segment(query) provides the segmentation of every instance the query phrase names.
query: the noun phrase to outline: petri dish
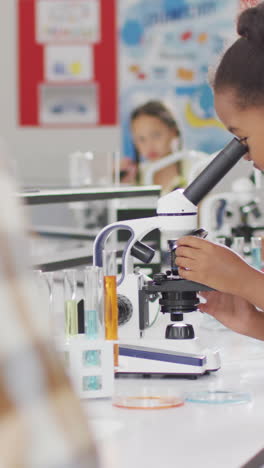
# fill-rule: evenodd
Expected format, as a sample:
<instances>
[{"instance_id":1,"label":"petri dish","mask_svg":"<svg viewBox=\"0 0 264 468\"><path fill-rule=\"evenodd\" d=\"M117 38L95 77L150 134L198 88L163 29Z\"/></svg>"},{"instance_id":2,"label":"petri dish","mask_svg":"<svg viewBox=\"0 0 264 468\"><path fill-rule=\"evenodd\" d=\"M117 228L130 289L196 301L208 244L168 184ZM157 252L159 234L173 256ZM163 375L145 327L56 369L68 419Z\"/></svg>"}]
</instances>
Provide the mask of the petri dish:
<instances>
[{"instance_id":1,"label":"petri dish","mask_svg":"<svg viewBox=\"0 0 264 468\"><path fill-rule=\"evenodd\" d=\"M184 405L184 399L180 397L158 396L117 396L113 398L112 405L119 408L130 409L146 410L161 409L176 408Z\"/></svg>"},{"instance_id":2,"label":"petri dish","mask_svg":"<svg viewBox=\"0 0 264 468\"><path fill-rule=\"evenodd\" d=\"M185 401L194 403L215 404L238 404L247 403L251 401L251 394L244 392L232 391L218 390L216 391L201 391L191 392L185 395Z\"/></svg>"}]
</instances>

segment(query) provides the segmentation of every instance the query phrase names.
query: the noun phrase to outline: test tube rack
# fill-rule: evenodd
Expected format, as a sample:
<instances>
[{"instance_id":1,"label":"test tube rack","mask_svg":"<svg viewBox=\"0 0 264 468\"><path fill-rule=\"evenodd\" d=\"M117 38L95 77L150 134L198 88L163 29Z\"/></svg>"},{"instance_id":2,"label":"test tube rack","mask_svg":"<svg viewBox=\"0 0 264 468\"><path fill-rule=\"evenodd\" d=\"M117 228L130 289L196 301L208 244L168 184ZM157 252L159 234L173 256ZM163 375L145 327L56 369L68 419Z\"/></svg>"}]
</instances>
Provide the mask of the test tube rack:
<instances>
[{"instance_id":1,"label":"test tube rack","mask_svg":"<svg viewBox=\"0 0 264 468\"><path fill-rule=\"evenodd\" d=\"M63 357L66 365L66 370L71 380L76 392L81 399L94 398L103 398L112 397L114 385L114 342L109 340L90 340L84 335L77 335L68 338L66 341L57 343L57 348L59 352Z\"/></svg>"}]
</instances>

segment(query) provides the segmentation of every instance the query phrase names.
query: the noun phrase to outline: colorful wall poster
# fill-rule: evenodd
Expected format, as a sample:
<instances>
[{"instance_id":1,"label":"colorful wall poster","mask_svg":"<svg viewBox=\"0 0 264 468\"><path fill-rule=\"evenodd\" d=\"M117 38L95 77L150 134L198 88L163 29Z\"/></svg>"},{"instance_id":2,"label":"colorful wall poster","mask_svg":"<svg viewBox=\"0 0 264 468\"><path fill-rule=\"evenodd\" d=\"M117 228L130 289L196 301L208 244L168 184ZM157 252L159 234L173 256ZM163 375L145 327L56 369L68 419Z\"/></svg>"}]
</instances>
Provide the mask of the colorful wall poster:
<instances>
[{"instance_id":1,"label":"colorful wall poster","mask_svg":"<svg viewBox=\"0 0 264 468\"><path fill-rule=\"evenodd\" d=\"M120 64L120 118L122 125L123 155L135 157L129 129L129 117L132 110L137 106L151 99L162 99L172 111L180 128L184 147L212 153L222 147L230 138L230 134L224 129L215 112L212 90L208 82L208 68L216 63L226 44L235 39L235 20L238 12L239 0L155 0L119 0L119 42Z\"/></svg>"},{"instance_id":2,"label":"colorful wall poster","mask_svg":"<svg viewBox=\"0 0 264 468\"><path fill-rule=\"evenodd\" d=\"M93 48L89 45L47 45L45 48L45 77L46 81L57 82L69 82L89 81L93 79L94 75L93 54Z\"/></svg>"},{"instance_id":3,"label":"colorful wall poster","mask_svg":"<svg viewBox=\"0 0 264 468\"><path fill-rule=\"evenodd\" d=\"M36 23L36 37L38 43L61 42L86 42L95 43L100 41L101 34L100 27L100 5L99 0L37 0Z\"/></svg>"}]
</instances>

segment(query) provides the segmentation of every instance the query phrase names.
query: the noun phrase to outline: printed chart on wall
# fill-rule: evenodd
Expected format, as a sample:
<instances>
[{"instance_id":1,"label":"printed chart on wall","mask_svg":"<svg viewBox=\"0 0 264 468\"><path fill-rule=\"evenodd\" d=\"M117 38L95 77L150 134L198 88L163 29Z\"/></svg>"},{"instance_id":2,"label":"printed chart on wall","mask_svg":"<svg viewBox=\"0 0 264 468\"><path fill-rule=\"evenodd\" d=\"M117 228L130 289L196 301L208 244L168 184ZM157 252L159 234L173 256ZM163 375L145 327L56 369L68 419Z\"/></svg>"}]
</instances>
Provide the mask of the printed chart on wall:
<instances>
[{"instance_id":1,"label":"printed chart on wall","mask_svg":"<svg viewBox=\"0 0 264 468\"><path fill-rule=\"evenodd\" d=\"M119 0L119 41L121 98L120 111L122 126L123 154L133 158L134 152L129 130L129 115L134 108L152 99L160 99L172 110L182 134L184 147L212 153L220 149L230 138L230 134L225 130L215 114L213 96L208 80L208 67L214 65L225 47L235 39L235 22L240 6L238 0Z\"/></svg>"},{"instance_id":2,"label":"printed chart on wall","mask_svg":"<svg viewBox=\"0 0 264 468\"><path fill-rule=\"evenodd\" d=\"M19 52L19 123L23 126L72 126L115 125L117 120L116 37L116 0L58 0L18 0Z\"/></svg>"}]
</instances>

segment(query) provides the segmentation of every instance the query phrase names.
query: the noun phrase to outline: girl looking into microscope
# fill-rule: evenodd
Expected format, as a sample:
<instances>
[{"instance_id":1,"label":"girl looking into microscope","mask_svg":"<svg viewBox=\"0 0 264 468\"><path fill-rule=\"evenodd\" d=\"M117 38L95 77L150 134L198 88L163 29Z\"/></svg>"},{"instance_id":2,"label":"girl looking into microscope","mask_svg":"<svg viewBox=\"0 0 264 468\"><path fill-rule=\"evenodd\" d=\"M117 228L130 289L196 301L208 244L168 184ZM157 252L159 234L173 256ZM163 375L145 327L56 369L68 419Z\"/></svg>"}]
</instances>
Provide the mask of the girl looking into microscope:
<instances>
[{"instance_id":1,"label":"girl looking into microscope","mask_svg":"<svg viewBox=\"0 0 264 468\"><path fill-rule=\"evenodd\" d=\"M175 119L169 109L160 101L148 101L148 102L136 108L132 113L130 119L130 123L131 133L136 152L136 161L134 162L128 158L123 158L121 162L121 169L125 174L121 181L125 183L136 183L134 182L144 183L144 175L153 163L180 149L181 145L181 137L179 129ZM185 180L183 176L183 162L181 161L169 165L157 171L154 176L154 184L161 185L163 193L167 193L174 189L185 185Z\"/></svg>"},{"instance_id":2,"label":"girl looking into microscope","mask_svg":"<svg viewBox=\"0 0 264 468\"><path fill-rule=\"evenodd\" d=\"M264 51L264 3L262 2L257 6L243 11L238 18L237 31L240 36L225 53L220 62L214 76L212 84L215 98L215 108L220 119L229 131L245 143L248 147L248 152L244 159L253 162L255 168L264 170ZM202 283L217 290L200 294L208 301L200 306L200 310L213 316L222 323L237 332L257 339L264 340L264 274L250 266L238 255L226 247L192 236L186 236L178 240L176 263L179 268L179 273L182 278Z\"/></svg>"}]
</instances>

